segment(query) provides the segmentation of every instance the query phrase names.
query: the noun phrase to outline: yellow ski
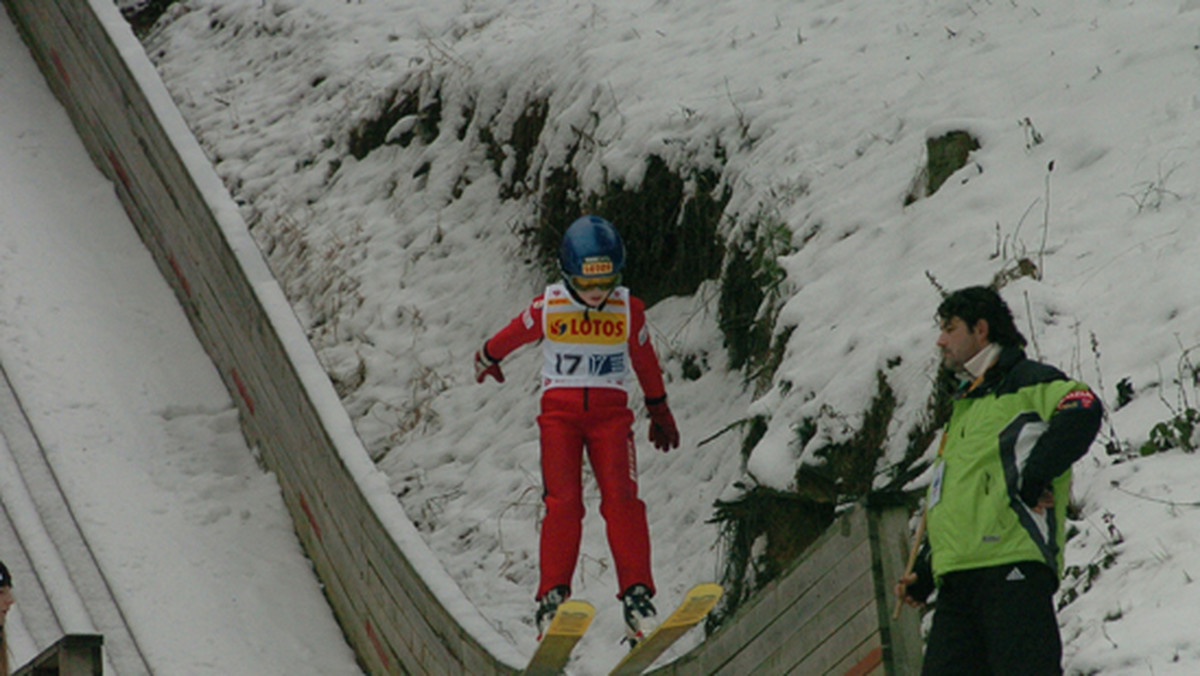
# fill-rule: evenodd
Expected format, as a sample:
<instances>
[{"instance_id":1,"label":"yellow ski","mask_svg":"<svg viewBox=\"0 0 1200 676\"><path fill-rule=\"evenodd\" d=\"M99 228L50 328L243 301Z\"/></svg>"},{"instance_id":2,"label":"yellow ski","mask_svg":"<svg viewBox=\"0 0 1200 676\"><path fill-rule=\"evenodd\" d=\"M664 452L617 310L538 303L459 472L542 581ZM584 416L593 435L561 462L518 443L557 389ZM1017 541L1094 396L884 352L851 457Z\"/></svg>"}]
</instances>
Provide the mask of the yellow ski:
<instances>
[{"instance_id":1,"label":"yellow ski","mask_svg":"<svg viewBox=\"0 0 1200 676\"><path fill-rule=\"evenodd\" d=\"M610 676L620 676L640 674L679 638L706 617L722 596L724 588L714 583L704 583L691 588L675 611L648 636L636 645L616 666L610 673Z\"/></svg>"},{"instance_id":2,"label":"yellow ski","mask_svg":"<svg viewBox=\"0 0 1200 676\"><path fill-rule=\"evenodd\" d=\"M568 600L561 604L524 671L525 676L548 676L560 674L569 660L570 654L576 644L583 636L594 617L595 609L589 602L578 600Z\"/></svg>"}]
</instances>

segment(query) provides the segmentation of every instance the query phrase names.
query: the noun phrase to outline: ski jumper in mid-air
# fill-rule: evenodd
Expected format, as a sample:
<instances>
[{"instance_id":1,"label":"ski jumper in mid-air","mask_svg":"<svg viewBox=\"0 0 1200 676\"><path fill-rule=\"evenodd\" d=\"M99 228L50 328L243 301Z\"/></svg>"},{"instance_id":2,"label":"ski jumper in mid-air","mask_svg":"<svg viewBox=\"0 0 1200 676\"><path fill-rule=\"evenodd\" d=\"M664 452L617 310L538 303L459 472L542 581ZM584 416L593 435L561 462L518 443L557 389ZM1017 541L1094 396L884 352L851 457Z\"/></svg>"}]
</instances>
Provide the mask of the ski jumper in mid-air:
<instances>
[{"instance_id":1,"label":"ski jumper in mid-air","mask_svg":"<svg viewBox=\"0 0 1200 676\"><path fill-rule=\"evenodd\" d=\"M585 216L572 223L564 234L559 257L562 280L552 284L504 328L487 340L475 355L476 379L481 384L488 375L503 383L500 361L518 347L539 339L543 341L542 392L538 419L546 512L540 533L540 581L536 596L538 633L543 632L560 604L568 598L579 553L585 507L582 498L582 465L585 449L601 493L600 509L614 560L629 640L634 644L649 632L655 613L651 600L655 592L645 505L638 496L636 457L627 387L632 372L639 381L651 419L649 439L663 453L679 446L679 432L667 403L660 366L645 323L644 304L620 284L626 249L612 223L595 216Z\"/></svg>"}]
</instances>

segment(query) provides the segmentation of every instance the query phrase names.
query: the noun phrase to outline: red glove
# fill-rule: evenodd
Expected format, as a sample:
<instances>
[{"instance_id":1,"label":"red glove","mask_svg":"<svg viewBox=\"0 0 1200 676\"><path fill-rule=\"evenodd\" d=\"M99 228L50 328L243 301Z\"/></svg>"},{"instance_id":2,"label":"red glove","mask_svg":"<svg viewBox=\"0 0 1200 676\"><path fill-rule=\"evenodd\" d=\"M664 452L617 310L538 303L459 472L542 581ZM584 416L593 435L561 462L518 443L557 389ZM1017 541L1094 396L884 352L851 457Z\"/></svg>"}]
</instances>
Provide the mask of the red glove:
<instances>
[{"instance_id":1,"label":"red glove","mask_svg":"<svg viewBox=\"0 0 1200 676\"><path fill-rule=\"evenodd\" d=\"M490 375L499 383L503 383L505 379L498 361L492 359L487 353L486 344L476 352L474 357L475 375L477 383L483 383L486 377Z\"/></svg>"},{"instance_id":2,"label":"red glove","mask_svg":"<svg viewBox=\"0 0 1200 676\"><path fill-rule=\"evenodd\" d=\"M649 431L649 438L656 448L664 452L678 447L680 443L680 435L672 414L668 406L665 396L652 400L647 398L646 403L651 420Z\"/></svg>"}]
</instances>

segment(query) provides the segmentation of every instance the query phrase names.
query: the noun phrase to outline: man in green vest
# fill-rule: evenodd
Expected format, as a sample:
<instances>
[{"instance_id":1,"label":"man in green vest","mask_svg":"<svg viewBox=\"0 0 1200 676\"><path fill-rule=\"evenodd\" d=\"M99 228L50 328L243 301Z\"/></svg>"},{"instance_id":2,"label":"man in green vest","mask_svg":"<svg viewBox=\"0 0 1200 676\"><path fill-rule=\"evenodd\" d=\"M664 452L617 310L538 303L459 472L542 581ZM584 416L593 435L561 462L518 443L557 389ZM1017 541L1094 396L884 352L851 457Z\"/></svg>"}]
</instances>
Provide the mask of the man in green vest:
<instances>
[{"instance_id":1,"label":"man in green vest","mask_svg":"<svg viewBox=\"0 0 1200 676\"><path fill-rule=\"evenodd\" d=\"M986 287L967 287L947 295L937 310L941 331L937 341L945 365L962 379L934 466L926 500L925 529L927 537L913 571L898 583L896 593L911 605L922 605L936 586L939 593L922 669L923 676L982 674L1036 676L1062 673L1062 647L1053 601L1062 570L1071 465L1086 453L1099 429L1103 415L1101 402L1087 386L1064 375L1060 370L1025 357L1026 340L1015 326L1011 311L996 291Z\"/></svg>"}]
</instances>

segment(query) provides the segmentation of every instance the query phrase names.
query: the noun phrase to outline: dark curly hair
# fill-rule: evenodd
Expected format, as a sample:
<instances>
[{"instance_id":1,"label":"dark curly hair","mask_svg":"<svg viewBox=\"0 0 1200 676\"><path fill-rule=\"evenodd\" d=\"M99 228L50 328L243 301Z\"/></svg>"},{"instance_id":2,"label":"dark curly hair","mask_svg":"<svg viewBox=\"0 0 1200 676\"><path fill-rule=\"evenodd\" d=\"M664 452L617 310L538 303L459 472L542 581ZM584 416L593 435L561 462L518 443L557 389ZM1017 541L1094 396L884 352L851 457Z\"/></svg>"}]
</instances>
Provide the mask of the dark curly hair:
<instances>
[{"instance_id":1,"label":"dark curly hair","mask_svg":"<svg viewBox=\"0 0 1200 676\"><path fill-rule=\"evenodd\" d=\"M1024 348L1028 342L1016 327L1011 310L995 290L985 286L971 286L954 291L945 296L937 310L938 319L943 322L955 317L962 319L972 329L980 319L986 320L988 324L988 341L1002 346Z\"/></svg>"}]
</instances>

